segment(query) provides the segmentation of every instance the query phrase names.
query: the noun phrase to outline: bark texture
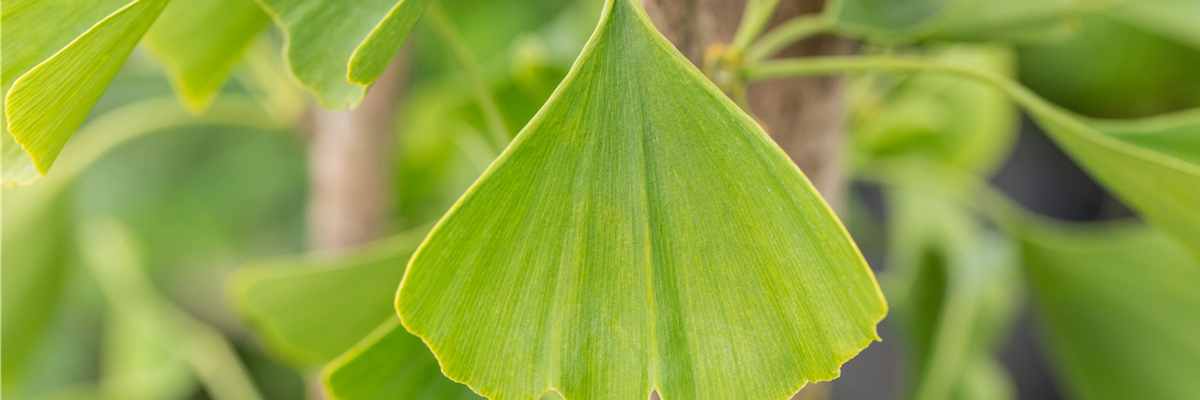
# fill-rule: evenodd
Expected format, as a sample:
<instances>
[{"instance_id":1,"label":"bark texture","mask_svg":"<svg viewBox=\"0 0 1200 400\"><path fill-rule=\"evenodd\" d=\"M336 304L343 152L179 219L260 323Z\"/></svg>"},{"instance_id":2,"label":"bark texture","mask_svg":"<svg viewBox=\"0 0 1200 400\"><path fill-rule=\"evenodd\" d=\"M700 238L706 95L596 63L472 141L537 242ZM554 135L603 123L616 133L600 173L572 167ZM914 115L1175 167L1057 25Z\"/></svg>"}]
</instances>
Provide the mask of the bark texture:
<instances>
[{"instance_id":1,"label":"bark texture","mask_svg":"<svg viewBox=\"0 0 1200 400\"><path fill-rule=\"evenodd\" d=\"M847 184L842 158L845 126L845 114L843 98L843 78L839 76L821 76L775 80L748 85L747 96L752 114L801 169L830 204L837 210L843 199ZM702 64L705 51L714 44L726 44L734 37L746 0L642 0L648 13L659 29L688 59L698 66ZM793 57L850 54L856 46L853 42L832 36L824 35L805 40L782 51L777 57ZM824 0L782 0L767 30L797 15L820 12Z\"/></svg>"},{"instance_id":2,"label":"bark texture","mask_svg":"<svg viewBox=\"0 0 1200 400\"><path fill-rule=\"evenodd\" d=\"M407 59L402 52L374 84L359 107L353 110L335 111L315 109L311 116L308 154L310 185L310 195L308 207L308 225L311 251L330 252L378 239L384 234L391 214L392 175L391 160L398 103L407 78Z\"/></svg>"}]
</instances>

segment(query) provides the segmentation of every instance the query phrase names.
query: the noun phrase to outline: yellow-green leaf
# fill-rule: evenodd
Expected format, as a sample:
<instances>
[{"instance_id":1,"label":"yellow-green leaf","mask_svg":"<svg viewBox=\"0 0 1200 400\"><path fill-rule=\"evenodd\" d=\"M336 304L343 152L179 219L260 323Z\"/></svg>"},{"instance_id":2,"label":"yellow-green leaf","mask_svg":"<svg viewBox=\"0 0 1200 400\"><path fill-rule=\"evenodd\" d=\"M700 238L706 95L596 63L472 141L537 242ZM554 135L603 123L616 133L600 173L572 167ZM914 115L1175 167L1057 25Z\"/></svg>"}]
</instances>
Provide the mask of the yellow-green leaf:
<instances>
[{"instance_id":1,"label":"yellow-green leaf","mask_svg":"<svg viewBox=\"0 0 1200 400\"><path fill-rule=\"evenodd\" d=\"M126 4L129 0L80 1L76 0L11 0L5 1L0 11L0 51L3 61L0 65L3 91L6 95L11 84L20 76L61 49L106 16ZM0 170L0 181L5 186L30 184L41 176L35 167L28 153L17 144L7 130L7 119L0 114L0 124L3 131L0 135L0 148L3 152Z\"/></svg>"},{"instance_id":2,"label":"yellow-green leaf","mask_svg":"<svg viewBox=\"0 0 1200 400\"><path fill-rule=\"evenodd\" d=\"M192 112L199 112L205 109L226 81L230 72L250 44L270 19L253 0L173 0L146 34L145 43L148 50L165 64L168 75L181 103Z\"/></svg>"},{"instance_id":3,"label":"yellow-green leaf","mask_svg":"<svg viewBox=\"0 0 1200 400\"><path fill-rule=\"evenodd\" d=\"M646 399L654 389L665 399L786 399L808 382L836 378L842 364L877 338L874 327L887 311L871 272L841 224L798 169L756 123L736 107L658 33L635 0L609 0L595 33L557 91L502 155L445 216L411 260L395 304L406 328L426 340L448 376L493 399L534 399L553 389L565 399Z\"/></svg>"},{"instance_id":4,"label":"yellow-green leaf","mask_svg":"<svg viewBox=\"0 0 1200 400\"><path fill-rule=\"evenodd\" d=\"M41 175L45 174L65 144L80 126L136 45L168 2L167 0L135 0L108 15L48 59L42 62L16 80L5 96L5 111L8 122L7 128L13 139L28 153L37 172ZM60 4L61 8L48 8L39 13L21 14L16 11L9 18L19 21L29 18L44 18L54 22L54 12L69 9L69 4Z\"/></svg>"},{"instance_id":5,"label":"yellow-green leaf","mask_svg":"<svg viewBox=\"0 0 1200 400\"><path fill-rule=\"evenodd\" d=\"M335 358L359 341L395 312L389 304L403 275L403 268L397 267L408 260L426 231L421 230L392 238L372 245L368 248L345 257L321 256L295 257L254 262L237 272L231 280L231 290L237 306L245 317L258 329L272 350L292 362L303 365L321 364Z\"/></svg>"},{"instance_id":6,"label":"yellow-green leaf","mask_svg":"<svg viewBox=\"0 0 1200 400\"><path fill-rule=\"evenodd\" d=\"M1200 389L1200 334L1200 263L1175 241L1156 230L1137 226L1080 227L1033 230L1027 236L1024 250L1028 272L1048 338L1054 363L1074 397L1083 400L1153 399L1172 400L1194 399Z\"/></svg>"},{"instance_id":7,"label":"yellow-green leaf","mask_svg":"<svg viewBox=\"0 0 1200 400\"><path fill-rule=\"evenodd\" d=\"M352 108L358 105L371 83L378 78L395 55L431 0L371 0L348 2L340 0L258 0L287 35L286 60L294 76L318 98L323 107L330 109Z\"/></svg>"},{"instance_id":8,"label":"yellow-green leaf","mask_svg":"<svg viewBox=\"0 0 1200 400\"><path fill-rule=\"evenodd\" d=\"M437 361L422 341L405 330L397 318L391 316L374 331L345 353L328 364L322 371L322 380L330 399L342 400L404 399L421 400L441 400L446 399L477 400L482 398L467 387L443 376Z\"/></svg>"}]
</instances>

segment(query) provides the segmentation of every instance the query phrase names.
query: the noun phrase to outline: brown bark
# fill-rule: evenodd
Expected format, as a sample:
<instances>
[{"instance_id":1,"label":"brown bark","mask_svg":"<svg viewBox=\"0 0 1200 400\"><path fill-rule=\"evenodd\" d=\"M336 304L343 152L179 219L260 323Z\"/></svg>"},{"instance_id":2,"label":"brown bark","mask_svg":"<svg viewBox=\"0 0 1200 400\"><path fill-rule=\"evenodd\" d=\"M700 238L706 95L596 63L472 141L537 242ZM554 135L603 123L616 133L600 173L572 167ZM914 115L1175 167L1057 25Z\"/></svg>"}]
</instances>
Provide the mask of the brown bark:
<instances>
[{"instance_id":1,"label":"brown bark","mask_svg":"<svg viewBox=\"0 0 1200 400\"><path fill-rule=\"evenodd\" d=\"M392 179L391 156L394 145L395 125L399 99L408 75L406 57L401 53L374 84L358 108L353 110L331 111L317 109L312 113L308 155L310 184L310 197L308 207L308 225L311 251L330 252L375 240L385 233L391 210Z\"/></svg>"},{"instance_id":2,"label":"brown bark","mask_svg":"<svg viewBox=\"0 0 1200 400\"><path fill-rule=\"evenodd\" d=\"M801 169L830 204L837 208L843 199L847 184L842 158L844 134L843 78L839 76L820 76L776 80L748 85L747 96L751 111L767 131ZM714 44L727 44L736 32L744 6L745 0L643 0L648 14L667 38L690 60L698 66L702 64L705 51ZM825 35L804 40L782 51L779 57L849 54L855 45L847 40ZM821 11L823 0L782 0L767 29L797 15Z\"/></svg>"},{"instance_id":3,"label":"brown bark","mask_svg":"<svg viewBox=\"0 0 1200 400\"><path fill-rule=\"evenodd\" d=\"M747 98L751 111L763 127L802 170L822 195L835 209L839 209L848 185L842 158L845 132L845 113L843 97L843 78L839 76L793 78L752 84L747 87ZM661 32L694 64L702 67L706 50L714 44L727 44L735 35L746 0L642 0L647 12ZM794 57L848 54L854 50L854 43L840 38L826 35L804 40L783 50L777 57ZM782 0L767 30L797 15L820 12L824 0ZM827 398L830 388L829 382L808 383L792 400L810 400ZM652 400L659 400L655 392Z\"/></svg>"}]
</instances>

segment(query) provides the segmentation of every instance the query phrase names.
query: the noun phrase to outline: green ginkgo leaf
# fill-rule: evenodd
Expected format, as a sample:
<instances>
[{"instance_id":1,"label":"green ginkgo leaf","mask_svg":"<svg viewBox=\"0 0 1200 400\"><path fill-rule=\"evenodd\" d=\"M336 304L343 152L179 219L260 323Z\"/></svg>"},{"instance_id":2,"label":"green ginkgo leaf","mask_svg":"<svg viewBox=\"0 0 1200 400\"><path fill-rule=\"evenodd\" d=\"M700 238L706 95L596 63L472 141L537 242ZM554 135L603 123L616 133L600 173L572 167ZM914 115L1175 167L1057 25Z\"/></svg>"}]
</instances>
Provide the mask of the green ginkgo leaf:
<instances>
[{"instance_id":1,"label":"green ginkgo leaf","mask_svg":"<svg viewBox=\"0 0 1200 400\"><path fill-rule=\"evenodd\" d=\"M1076 228L1052 227L1028 232L1024 249L1028 273L1049 341L1053 364L1074 396L1080 400L1155 399L1172 400L1194 399L1200 386L1200 334L1200 263L1175 241L1156 230L1138 226L1097 227Z\"/></svg>"},{"instance_id":2,"label":"green ginkgo leaf","mask_svg":"<svg viewBox=\"0 0 1200 400\"><path fill-rule=\"evenodd\" d=\"M383 72L419 19L430 0L371 0L348 2L341 0L258 0L287 35L286 60L292 72L299 82L314 93L323 107L330 109L354 108L360 103L368 88Z\"/></svg>"},{"instance_id":3,"label":"green ginkgo leaf","mask_svg":"<svg viewBox=\"0 0 1200 400\"><path fill-rule=\"evenodd\" d=\"M257 35L269 23L269 18L253 0L172 0L171 4L165 9L145 36L146 48L165 64L168 75L181 103L192 112L199 112L206 108L226 81L233 67Z\"/></svg>"},{"instance_id":4,"label":"green ginkgo leaf","mask_svg":"<svg viewBox=\"0 0 1200 400\"><path fill-rule=\"evenodd\" d=\"M499 158L453 207L413 256L395 303L405 327L428 343L447 376L492 399L534 399L553 389L565 399L645 399L656 389L663 399L786 399L808 382L836 378L841 365L877 338L875 328L887 309L871 272L833 212L776 144L657 32L636 0L609 0L595 33L554 95Z\"/></svg>"},{"instance_id":5,"label":"green ginkgo leaf","mask_svg":"<svg viewBox=\"0 0 1200 400\"><path fill-rule=\"evenodd\" d=\"M1071 39L1041 46L1021 47L1019 57L1021 83L1055 104L1090 117L1113 118L1142 117L1200 106L1200 74L1196 73L1196 65L1200 65L1200 45L1193 46L1158 34L1149 27L1170 26L1166 23L1132 24L1117 16L1134 15L1126 12L1082 13L1079 18L1080 31ZM1156 0L1125 1L1130 6L1151 3ZM1200 15L1185 20L1194 24Z\"/></svg>"},{"instance_id":6,"label":"green ginkgo leaf","mask_svg":"<svg viewBox=\"0 0 1200 400\"><path fill-rule=\"evenodd\" d=\"M1120 122L1111 122L1069 117L1060 111L1048 109L1048 104L1031 106L1032 115L1066 151L1102 184L1113 191L1118 197L1152 222L1176 237L1200 259L1200 112L1186 112L1145 119Z\"/></svg>"},{"instance_id":7,"label":"green ginkgo leaf","mask_svg":"<svg viewBox=\"0 0 1200 400\"><path fill-rule=\"evenodd\" d=\"M482 398L463 385L448 379L442 375L438 362L420 339L406 331L395 316L388 318L374 331L345 353L329 363L322 371L322 380L330 399L341 400L404 399L420 400L477 400Z\"/></svg>"},{"instance_id":8,"label":"green ginkgo leaf","mask_svg":"<svg viewBox=\"0 0 1200 400\"><path fill-rule=\"evenodd\" d=\"M240 311L257 328L273 351L292 362L303 365L319 364L333 359L361 340L394 313L390 304L403 274L402 268L395 267L407 261L423 237L426 230L419 230L382 241L349 256L339 257L320 255L253 262L240 270L231 278L231 292Z\"/></svg>"},{"instance_id":9,"label":"green ginkgo leaf","mask_svg":"<svg viewBox=\"0 0 1200 400\"><path fill-rule=\"evenodd\" d=\"M8 130L15 142L23 148L39 175L45 174L65 144L82 123L146 31L167 4L169 0L135 0L113 11L44 61L15 80L5 96L5 110ZM4 24L28 25L32 28L54 30L56 25L46 21L57 21L58 14L87 16L67 20L79 24L86 24L90 17L106 11L97 7L81 7L71 2L53 2L46 4L32 3L5 4ZM64 36L56 35L50 40L29 43L11 42L19 56L16 61L23 64L35 59L50 45L57 44ZM6 53L5 80L10 75ZM110 2L97 2L96 5L111 5ZM25 51L25 46L37 46ZM43 21L35 23L28 19Z\"/></svg>"},{"instance_id":10,"label":"green ginkgo leaf","mask_svg":"<svg viewBox=\"0 0 1200 400\"><path fill-rule=\"evenodd\" d=\"M105 17L125 4L129 0L113 0L80 2L73 0L11 0L5 2L0 11L0 51L3 61L0 65L4 95L17 78L51 56ZM5 187L17 184L29 184L41 177L28 153L14 141L7 128L7 119L0 115L0 150L4 151L0 159L0 181Z\"/></svg>"}]
</instances>

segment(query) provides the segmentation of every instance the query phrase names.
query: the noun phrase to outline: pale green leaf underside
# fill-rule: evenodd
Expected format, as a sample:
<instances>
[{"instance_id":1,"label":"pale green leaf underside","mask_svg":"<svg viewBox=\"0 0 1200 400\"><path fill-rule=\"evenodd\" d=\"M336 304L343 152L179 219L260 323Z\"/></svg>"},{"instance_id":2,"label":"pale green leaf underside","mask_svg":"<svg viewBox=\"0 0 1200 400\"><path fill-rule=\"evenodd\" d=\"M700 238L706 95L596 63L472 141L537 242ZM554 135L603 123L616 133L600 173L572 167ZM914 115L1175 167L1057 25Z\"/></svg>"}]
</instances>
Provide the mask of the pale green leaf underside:
<instances>
[{"instance_id":1,"label":"pale green leaf underside","mask_svg":"<svg viewBox=\"0 0 1200 400\"><path fill-rule=\"evenodd\" d=\"M270 20L254 0L172 0L171 4L165 9L145 36L146 48L163 63L180 102L192 112L202 112L210 103L227 79L231 71L251 42Z\"/></svg>"},{"instance_id":2,"label":"pale green leaf underside","mask_svg":"<svg viewBox=\"0 0 1200 400\"><path fill-rule=\"evenodd\" d=\"M442 220L412 259L396 301L404 326L430 344L446 375L493 399L535 399L553 388L566 399L645 399L656 388L664 399L787 399L806 382L838 377L840 365L876 339L875 326L887 311L873 276L838 220L799 170L753 121L728 100L660 35L634 0L609 1L597 30L556 93L495 163Z\"/></svg>"},{"instance_id":3,"label":"pale green leaf underside","mask_svg":"<svg viewBox=\"0 0 1200 400\"><path fill-rule=\"evenodd\" d=\"M2 76L2 85L5 95L10 86L17 78L48 58L105 17L126 4L128 0L10 0L4 2L0 12L0 45ZM28 153L14 141L7 129L7 119L0 116L3 131L0 135L0 148L3 152L0 181L5 186L29 184L41 177Z\"/></svg>"},{"instance_id":4,"label":"pale green leaf underside","mask_svg":"<svg viewBox=\"0 0 1200 400\"><path fill-rule=\"evenodd\" d=\"M4 98L9 134L28 153L37 172L44 175L65 144L82 123L138 42L168 2L167 0L136 0L110 14L52 56L17 79ZM47 18L54 20L53 9L47 9L40 13L24 15L19 18Z\"/></svg>"},{"instance_id":5,"label":"pale green leaf underside","mask_svg":"<svg viewBox=\"0 0 1200 400\"><path fill-rule=\"evenodd\" d=\"M307 365L327 362L346 351L394 313L391 303L404 270L397 267L407 261L423 236L406 234L378 243L359 253L346 257L317 256L261 261L252 263L237 272L231 279L231 290L236 304L244 316L257 328L273 351L295 363Z\"/></svg>"},{"instance_id":6,"label":"pale green leaf underside","mask_svg":"<svg viewBox=\"0 0 1200 400\"><path fill-rule=\"evenodd\" d=\"M286 60L292 72L301 84L313 92L324 107L331 110L358 106L370 84L381 75L419 19L430 0L368 0L347 2L342 0L258 0L268 11L287 35Z\"/></svg>"},{"instance_id":7,"label":"pale green leaf underside","mask_svg":"<svg viewBox=\"0 0 1200 400\"><path fill-rule=\"evenodd\" d=\"M1082 400L1153 399L1173 400L1194 399L1200 386L1200 334L1200 264L1173 240L1157 231L1143 227L1110 227L1084 230L1038 230L1026 238L1025 254L1029 274L1056 363L1073 394Z\"/></svg>"},{"instance_id":8,"label":"pale green leaf underside","mask_svg":"<svg viewBox=\"0 0 1200 400\"><path fill-rule=\"evenodd\" d=\"M482 398L467 387L443 376L438 362L419 338L406 331L397 318L392 316L355 346L328 364L322 371L322 380L329 398L339 400L405 399L410 400L477 400Z\"/></svg>"}]
</instances>

